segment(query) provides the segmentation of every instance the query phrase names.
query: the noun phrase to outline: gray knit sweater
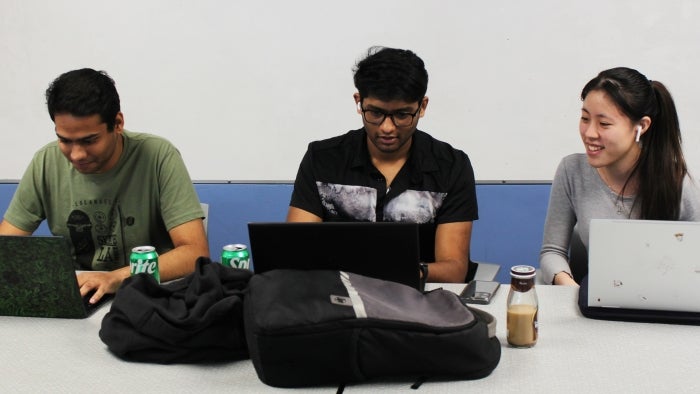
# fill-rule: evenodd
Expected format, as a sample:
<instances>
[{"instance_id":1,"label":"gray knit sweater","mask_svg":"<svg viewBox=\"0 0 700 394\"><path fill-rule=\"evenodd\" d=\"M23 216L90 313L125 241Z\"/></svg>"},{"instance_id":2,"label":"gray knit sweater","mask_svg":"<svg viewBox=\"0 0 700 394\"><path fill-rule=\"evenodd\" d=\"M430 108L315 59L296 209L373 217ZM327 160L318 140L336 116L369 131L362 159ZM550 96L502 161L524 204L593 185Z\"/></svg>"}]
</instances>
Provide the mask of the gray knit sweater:
<instances>
[{"instance_id":1,"label":"gray knit sweater","mask_svg":"<svg viewBox=\"0 0 700 394\"><path fill-rule=\"evenodd\" d=\"M597 170L589 165L585 154L572 154L562 159L557 169L552 186L539 262L543 281L548 284L552 283L555 274L563 271L571 273L568 261L568 252L572 231L575 225L587 250L588 248L590 220L594 218L639 218L639 202L630 213L635 196L627 196L622 199L607 186L598 174ZM684 181L679 221L700 221L700 188L689 176Z\"/></svg>"}]
</instances>

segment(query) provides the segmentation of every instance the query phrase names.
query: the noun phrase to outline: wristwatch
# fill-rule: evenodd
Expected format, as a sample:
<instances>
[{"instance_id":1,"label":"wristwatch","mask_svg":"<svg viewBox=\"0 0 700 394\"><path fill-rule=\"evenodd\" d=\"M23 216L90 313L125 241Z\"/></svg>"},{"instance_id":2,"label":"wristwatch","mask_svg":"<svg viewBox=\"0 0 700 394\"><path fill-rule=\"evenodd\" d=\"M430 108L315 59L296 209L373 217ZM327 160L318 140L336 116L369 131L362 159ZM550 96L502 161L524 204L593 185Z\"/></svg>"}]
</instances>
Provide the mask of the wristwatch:
<instances>
[{"instance_id":1,"label":"wristwatch","mask_svg":"<svg viewBox=\"0 0 700 394\"><path fill-rule=\"evenodd\" d=\"M422 262L418 263L420 264L421 277L422 279L426 279L428 275L429 271L429 267L427 263Z\"/></svg>"},{"instance_id":2,"label":"wristwatch","mask_svg":"<svg viewBox=\"0 0 700 394\"><path fill-rule=\"evenodd\" d=\"M426 284L429 272L429 267L427 263L421 262L419 264L421 274L420 281L420 289L422 292L425 288L425 284Z\"/></svg>"}]
</instances>

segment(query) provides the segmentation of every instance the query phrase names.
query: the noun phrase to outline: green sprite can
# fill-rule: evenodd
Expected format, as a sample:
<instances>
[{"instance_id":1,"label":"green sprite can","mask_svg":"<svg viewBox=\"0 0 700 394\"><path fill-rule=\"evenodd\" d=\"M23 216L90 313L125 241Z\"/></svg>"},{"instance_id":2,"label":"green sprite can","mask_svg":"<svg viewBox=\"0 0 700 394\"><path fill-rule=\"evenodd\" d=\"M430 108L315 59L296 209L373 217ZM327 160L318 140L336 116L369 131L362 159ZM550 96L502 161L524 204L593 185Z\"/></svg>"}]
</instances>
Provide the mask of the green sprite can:
<instances>
[{"instance_id":1,"label":"green sprite can","mask_svg":"<svg viewBox=\"0 0 700 394\"><path fill-rule=\"evenodd\" d=\"M240 244L231 244L224 246L221 255L221 262L223 265L235 268L249 269L249 252L246 245Z\"/></svg>"},{"instance_id":2,"label":"green sprite can","mask_svg":"<svg viewBox=\"0 0 700 394\"><path fill-rule=\"evenodd\" d=\"M160 283L160 277L158 263L158 255L154 246L139 246L133 248L130 257L130 271L132 275L143 273L153 276L157 283Z\"/></svg>"}]
</instances>

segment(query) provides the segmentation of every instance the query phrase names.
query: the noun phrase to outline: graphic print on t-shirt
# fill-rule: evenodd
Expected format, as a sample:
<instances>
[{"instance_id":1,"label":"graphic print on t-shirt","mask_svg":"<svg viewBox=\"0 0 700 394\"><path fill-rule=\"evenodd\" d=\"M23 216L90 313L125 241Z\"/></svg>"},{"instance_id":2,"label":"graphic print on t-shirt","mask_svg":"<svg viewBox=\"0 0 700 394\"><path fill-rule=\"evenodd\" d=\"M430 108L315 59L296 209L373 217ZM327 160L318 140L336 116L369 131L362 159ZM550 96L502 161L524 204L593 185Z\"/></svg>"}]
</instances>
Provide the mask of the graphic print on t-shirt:
<instances>
[{"instance_id":1,"label":"graphic print on t-shirt","mask_svg":"<svg viewBox=\"0 0 700 394\"><path fill-rule=\"evenodd\" d=\"M73 204L81 209L74 209L69 216L66 224L68 228L75 253L76 261L81 269L92 270L112 270L119 267L118 228L118 215L117 210L110 199L97 199L93 200L81 200Z\"/></svg>"},{"instance_id":2,"label":"graphic print on t-shirt","mask_svg":"<svg viewBox=\"0 0 700 394\"><path fill-rule=\"evenodd\" d=\"M423 223L433 222L435 217L445 198L448 193L442 193L426 191L410 190L406 190L398 196L387 203L384 209L384 217L386 221L400 222Z\"/></svg>"},{"instance_id":3,"label":"graphic print on t-shirt","mask_svg":"<svg viewBox=\"0 0 700 394\"><path fill-rule=\"evenodd\" d=\"M84 269L92 269L92 262L95 250L95 246L92 235L92 224L89 217L85 212L76 209L72 211L68 217L66 224L69 230L71 241L74 248L76 261L79 266Z\"/></svg>"},{"instance_id":4,"label":"graphic print on t-shirt","mask_svg":"<svg viewBox=\"0 0 700 394\"><path fill-rule=\"evenodd\" d=\"M335 216L343 218L351 218L362 221L376 221L376 215L375 211L377 196L377 190L373 188L361 186L333 184L329 183L317 182L317 186L322 204L331 216Z\"/></svg>"},{"instance_id":5,"label":"graphic print on t-shirt","mask_svg":"<svg viewBox=\"0 0 700 394\"><path fill-rule=\"evenodd\" d=\"M371 187L350 185L345 185L317 182L317 187L323 207L330 216L365 221L376 221L377 190ZM447 193L412 190L406 190L388 202L384 208L384 221L423 223L433 222L438 210L442 205Z\"/></svg>"}]
</instances>

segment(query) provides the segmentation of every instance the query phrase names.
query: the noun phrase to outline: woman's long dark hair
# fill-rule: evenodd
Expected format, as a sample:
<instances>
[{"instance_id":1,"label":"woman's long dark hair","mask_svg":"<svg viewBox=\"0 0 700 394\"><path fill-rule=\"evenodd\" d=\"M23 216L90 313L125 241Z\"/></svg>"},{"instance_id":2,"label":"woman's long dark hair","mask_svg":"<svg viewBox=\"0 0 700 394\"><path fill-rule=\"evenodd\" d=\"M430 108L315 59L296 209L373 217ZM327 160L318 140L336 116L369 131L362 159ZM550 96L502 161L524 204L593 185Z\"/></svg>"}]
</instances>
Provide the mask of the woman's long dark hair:
<instances>
[{"instance_id":1,"label":"woman's long dark hair","mask_svg":"<svg viewBox=\"0 0 700 394\"><path fill-rule=\"evenodd\" d=\"M687 167L682 150L682 141L678 117L673 99L664 85L657 81L651 81L634 69L619 67L603 71L583 88L581 95L583 101L590 91L601 91L607 94L620 110L634 122L639 122L645 115L651 119L651 126L641 137L641 152L638 160L624 185L620 195L624 195L624 189L632 178L637 174L639 181L637 195L634 204L641 203L640 218L652 220L678 220L680 213L680 205L682 193L683 180L687 173Z\"/></svg>"}]
</instances>

